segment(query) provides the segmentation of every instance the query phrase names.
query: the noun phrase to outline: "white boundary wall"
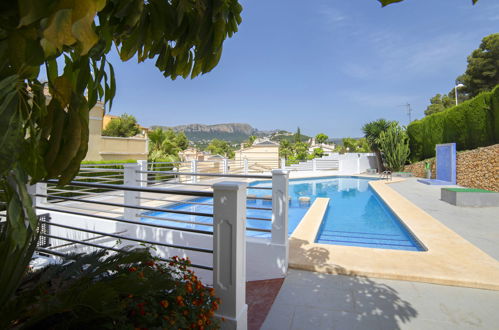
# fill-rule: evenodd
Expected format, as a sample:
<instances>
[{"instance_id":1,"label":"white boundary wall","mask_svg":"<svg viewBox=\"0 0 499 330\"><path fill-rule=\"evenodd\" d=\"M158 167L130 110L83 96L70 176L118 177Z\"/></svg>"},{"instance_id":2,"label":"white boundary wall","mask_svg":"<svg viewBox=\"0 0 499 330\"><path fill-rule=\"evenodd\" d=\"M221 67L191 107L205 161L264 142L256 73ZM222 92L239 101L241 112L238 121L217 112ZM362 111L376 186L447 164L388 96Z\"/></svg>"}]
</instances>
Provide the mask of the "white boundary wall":
<instances>
[{"instance_id":1,"label":"white boundary wall","mask_svg":"<svg viewBox=\"0 0 499 330\"><path fill-rule=\"evenodd\" d=\"M51 222L108 233L118 233L123 236L175 245L182 245L209 249L213 249L213 236L144 226L138 226L115 221L110 221L58 212L39 210L38 214L50 213ZM252 281L285 277L287 270L287 247L282 245L272 243L270 238L264 238L246 237L246 281ZM158 246L154 246L157 256L165 258L174 256L189 257L193 263L212 266L211 254ZM50 226L50 233L55 236L65 237L76 240L81 240L98 237L98 235L70 230L55 226ZM123 240L119 243L117 239L107 237L89 241L93 243L110 247L122 248L129 245L135 245L139 243ZM92 252L95 248L79 245L76 250L74 245L68 245L67 248L56 249L60 252ZM212 272L200 269L194 269L206 284L212 284ZM67 241L51 239L51 245L67 244Z\"/></svg>"}]
</instances>

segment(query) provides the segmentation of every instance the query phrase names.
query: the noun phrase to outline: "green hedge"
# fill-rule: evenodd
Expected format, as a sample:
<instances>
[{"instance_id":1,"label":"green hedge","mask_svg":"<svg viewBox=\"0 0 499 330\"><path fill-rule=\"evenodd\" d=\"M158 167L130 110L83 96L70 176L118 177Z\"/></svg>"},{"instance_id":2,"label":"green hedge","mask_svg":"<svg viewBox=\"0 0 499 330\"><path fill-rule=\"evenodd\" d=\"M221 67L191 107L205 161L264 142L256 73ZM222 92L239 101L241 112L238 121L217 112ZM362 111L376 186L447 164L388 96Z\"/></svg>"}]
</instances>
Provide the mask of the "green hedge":
<instances>
[{"instance_id":1,"label":"green hedge","mask_svg":"<svg viewBox=\"0 0 499 330\"><path fill-rule=\"evenodd\" d=\"M499 142L499 86L492 91L483 93L470 100L466 101L459 105L438 113L434 114L413 122L408 126L407 131L410 139L411 161L417 161L435 156L435 144L456 142L457 150L468 150L490 145L495 144Z\"/></svg>"}]
</instances>

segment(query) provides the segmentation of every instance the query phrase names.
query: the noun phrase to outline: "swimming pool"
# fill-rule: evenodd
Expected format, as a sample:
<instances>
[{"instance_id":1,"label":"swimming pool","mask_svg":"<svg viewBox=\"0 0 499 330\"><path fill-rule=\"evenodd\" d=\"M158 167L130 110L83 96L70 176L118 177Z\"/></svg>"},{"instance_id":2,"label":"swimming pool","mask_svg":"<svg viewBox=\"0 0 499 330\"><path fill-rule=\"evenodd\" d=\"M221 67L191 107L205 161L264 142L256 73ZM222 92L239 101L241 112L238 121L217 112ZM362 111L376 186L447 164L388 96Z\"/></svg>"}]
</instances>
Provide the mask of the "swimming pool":
<instances>
[{"instance_id":1,"label":"swimming pool","mask_svg":"<svg viewBox=\"0 0 499 330\"><path fill-rule=\"evenodd\" d=\"M144 213L143 215L173 219L171 220L161 220L142 217L140 220L146 223L160 223L163 225L213 232L213 217L169 213L167 212L153 211ZM213 214L213 198L196 198L185 202L162 207L168 210L179 210L193 212ZM308 204L300 204L297 199L290 201L288 212L288 233L290 236L307 211L309 206ZM271 222L264 220L247 219L247 236L266 238L271 238L271 233L251 230L251 228L271 230ZM256 218L271 219L273 213L269 210L263 210L247 209L247 217L252 218ZM247 199L247 207L272 208L271 201ZM268 194L268 190L265 191L256 189L249 188L247 194L262 197ZM264 187L270 187L271 183L263 182L259 182L257 186ZM174 220L181 220L186 222L179 222Z\"/></svg>"},{"instance_id":2,"label":"swimming pool","mask_svg":"<svg viewBox=\"0 0 499 330\"><path fill-rule=\"evenodd\" d=\"M295 198L302 196L310 196L313 200L318 197L330 198L329 204L316 238L316 243L379 248L415 251L424 251L423 247L405 226L368 184L372 179L356 177L331 177L323 178L290 181L290 194Z\"/></svg>"},{"instance_id":3,"label":"swimming pool","mask_svg":"<svg viewBox=\"0 0 499 330\"><path fill-rule=\"evenodd\" d=\"M422 246L398 218L372 189L367 183L374 179L355 177L322 177L320 178L295 179L289 180L289 196L291 197L288 214L288 234L291 235L311 205L317 197L325 197L330 198L329 205L316 238L317 243L418 251L425 250ZM208 217L160 212L148 212L143 215L166 217L173 221L144 218L140 219L144 222L156 223L160 222L165 225L207 231L211 232L213 219ZM213 214L213 198L196 198L185 203L181 203L165 206L166 209L205 213ZM247 219L247 236L268 238L272 235L268 232L251 231L251 228L271 230L271 221ZM251 183L246 194L261 197L269 194L268 190L255 189L250 187L271 187L271 181L259 181ZM247 217L271 219L271 210L247 209ZM271 201L248 199L247 206L252 207L271 208ZM299 203L298 198L303 196L311 198L310 204ZM181 220L186 222L178 222L173 220Z\"/></svg>"}]
</instances>

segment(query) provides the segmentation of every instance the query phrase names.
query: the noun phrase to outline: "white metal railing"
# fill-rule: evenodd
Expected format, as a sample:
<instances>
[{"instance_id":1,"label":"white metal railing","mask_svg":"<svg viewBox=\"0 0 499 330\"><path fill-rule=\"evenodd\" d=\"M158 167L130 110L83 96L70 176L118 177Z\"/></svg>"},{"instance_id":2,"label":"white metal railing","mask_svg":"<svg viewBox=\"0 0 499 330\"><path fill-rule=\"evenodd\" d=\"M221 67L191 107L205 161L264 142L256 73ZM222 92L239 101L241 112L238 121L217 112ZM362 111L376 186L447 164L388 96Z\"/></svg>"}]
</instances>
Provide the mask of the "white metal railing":
<instances>
[{"instance_id":1,"label":"white metal railing","mask_svg":"<svg viewBox=\"0 0 499 330\"><path fill-rule=\"evenodd\" d=\"M281 165L284 169L299 171L315 171L332 170L337 171L337 174L358 174L366 172L369 168L375 168L375 155L371 153L349 153L345 154L337 154L313 159L300 162L296 164L292 164L288 166ZM285 164L285 160L281 159L282 164Z\"/></svg>"},{"instance_id":2,"label":"white metal railing","mask_svg":"<svg viewBox=\"0 0 499 330\"><path fill-rule=\"evenodd\" d=\"M279 267L279 273L285 275L288 263L288 172L283 170L273 170L271 175L247 175L223 173L205 173L169 171L150 171L147 162L123 164L123 169L103 169L112 173L121 173L123 184L73 181L66 188L54 188L55 180L29 187L37 209L41 212L50 212L52 221L42 220L52 230L44 236L50 239L52 246L40 248L41 252L59 254L80 249L105 249L121 252L126 245L147 244L157 247L156 251L164 259L177 254L192 255L193 267L205 272L212 272L212 284L223 302L218 313L226 319L225 328L246 328L245 284L248 273L256 266L261 274L263 267ZM174 174L178 177L204 177L212 181L176 183L175 189L168 188L148 179L151 174L170 175ZM247 196L247 182L220 182L228 179L255 179L272 180L272 187L251 187L251 189L269 190L271 197ZM263 241L252 239L246 242L246 231L266 233L270 236ZM259 262L246 269L246 244L251 254L258 256ZM180 203L202 207L209 206L210 210L188 210L171 207ZM267 221L271 224L268 228L250 227L245 220ZM251 210L268 211L268 216L251 216ZM265 201L266 205L247 204L247 199ZM211 265L207 261L206 254L212 254ZM102 171L93 168L88 171Z\"/></svg>"}]
</instances>

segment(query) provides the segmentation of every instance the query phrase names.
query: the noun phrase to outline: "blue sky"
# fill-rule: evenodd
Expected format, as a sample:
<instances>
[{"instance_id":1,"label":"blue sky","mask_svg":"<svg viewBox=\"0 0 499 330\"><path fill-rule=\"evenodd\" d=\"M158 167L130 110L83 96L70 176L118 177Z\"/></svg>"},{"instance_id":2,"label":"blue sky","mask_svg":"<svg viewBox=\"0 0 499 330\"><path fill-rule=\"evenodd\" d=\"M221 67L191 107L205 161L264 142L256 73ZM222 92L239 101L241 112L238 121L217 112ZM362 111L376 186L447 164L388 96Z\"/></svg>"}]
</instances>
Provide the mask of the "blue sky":
<instances>
[{"instance_id":1,"label":"blue sky","mask_svg":"<svg viewBox=\"0 0 499 330\"><path fill-rule=\"evenodd\" d=\"M134 115L142 125L174 125L194 123L210 124L236 122L248 123L256 128L266 130L279 128L294 131L298 125L305 134L324 132L331 137L360 136L363 123L382 117L407 124L408 120L403 104L410 103L413 110L413 118L422 118L429 98L437 93L447 93L454 85L454 79L466 69L466 57L478 47L483 36L499 31L499 2L495 0L481 0L473 7L470 0L409 0L383 8L374 0L254 0L241 2L244 8L241 29L233 38L226 40L221 61L213 71L193 80L179 78L174 81L165 78L155 67L153 61L137 64L135 58L123 64L115 54L109 58L115 67L118 85L116 97L111 114L129 113Z\"/></svg>"}]
</instances>

